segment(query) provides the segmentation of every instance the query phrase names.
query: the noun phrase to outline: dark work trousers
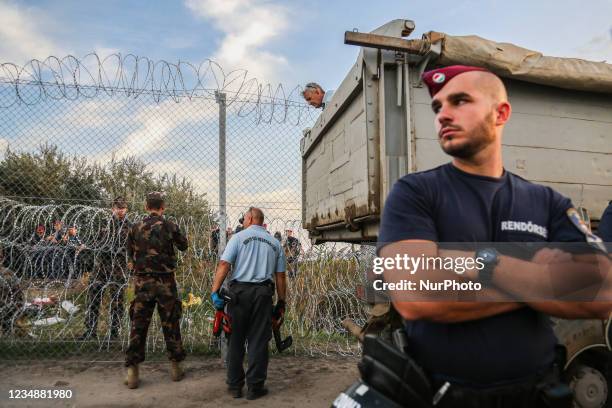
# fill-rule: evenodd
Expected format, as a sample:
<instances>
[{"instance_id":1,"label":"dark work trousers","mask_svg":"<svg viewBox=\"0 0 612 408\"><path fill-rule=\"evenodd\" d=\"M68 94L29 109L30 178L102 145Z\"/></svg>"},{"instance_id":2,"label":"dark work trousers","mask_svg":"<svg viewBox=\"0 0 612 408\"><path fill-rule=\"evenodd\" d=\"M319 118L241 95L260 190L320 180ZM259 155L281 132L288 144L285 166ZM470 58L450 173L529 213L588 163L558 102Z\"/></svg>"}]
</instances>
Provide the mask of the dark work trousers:
<instances>
[{"instance_id":1,"label":"dark work trousers","mask_svg":"<svg viewBox=\"0 0 612 408\"><path fill-rule=\"evenodd\" d=\"M124 296L126 285L126 280L124 274L127 270L119 264L107 265L97 267L88 286L87 295L87 309L85 321L86 331L90 336L97 332L97 328L102 298L106 288L109 297L110 329L110 336L115 337L118 335L124 312Z\"/></svg>"},{"instance_id":2,"label":"dark work trousers","mask_svg":"<svg viewBox=\"0 0 612 408\"><path fill-rule=\"evenodd\" d=\"M242 387L245 382L245 374L243 365L245 352L245 341L247 345L248 368L246 374L246 381L249 388L262 387L267 377L268 359L268 344L271 338L271 319L273 288L272 284L254 284L234 282L230 285L230 296L232 300L229 305L229 311L232 321L232 332L230 337L227 376L227 385L232 388Z\"/></svg>"}]
</instances>

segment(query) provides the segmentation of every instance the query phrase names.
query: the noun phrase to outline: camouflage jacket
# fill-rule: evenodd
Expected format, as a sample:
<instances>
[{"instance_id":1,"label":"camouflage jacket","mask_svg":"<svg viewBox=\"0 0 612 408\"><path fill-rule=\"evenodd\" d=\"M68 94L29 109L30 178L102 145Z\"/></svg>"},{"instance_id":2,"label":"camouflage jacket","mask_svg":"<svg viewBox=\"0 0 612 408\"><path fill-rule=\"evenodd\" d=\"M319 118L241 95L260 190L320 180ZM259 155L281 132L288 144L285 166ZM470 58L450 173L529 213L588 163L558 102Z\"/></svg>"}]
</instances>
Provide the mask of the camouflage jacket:
<instances>
[{"instance_id":1,"label":"camouflage jacket","mask_svg":"<svg viewBox=\"0 0 612 408\"><path fill-rule=\"evenodd\" d=\"M133 262L133 269L134 273L158 273L162 274L173 273L176 267L176 256L175 247L183 252L188 248L188 243L186 237L181 232L175 223L166 219L162 216L154 215L150 215L145 217L142 221L132 225L129 231L127 239L127 248L128 262Z\"/></svg>"}]
</instances>

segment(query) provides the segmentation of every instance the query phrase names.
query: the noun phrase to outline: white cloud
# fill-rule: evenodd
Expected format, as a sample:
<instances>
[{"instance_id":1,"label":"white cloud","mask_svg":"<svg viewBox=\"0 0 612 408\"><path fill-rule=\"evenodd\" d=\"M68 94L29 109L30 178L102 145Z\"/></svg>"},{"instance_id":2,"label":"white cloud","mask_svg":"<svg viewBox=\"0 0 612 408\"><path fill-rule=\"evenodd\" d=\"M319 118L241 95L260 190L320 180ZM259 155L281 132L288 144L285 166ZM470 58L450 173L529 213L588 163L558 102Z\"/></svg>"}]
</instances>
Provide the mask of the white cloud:
<instances>
[{"instance_id":1,"label":"white cloud","mask_svg":"<svg viewBox=\"0 0 612 408\"><path fill-rule=\"evenodd\" d=\"M112 98L108 98L98 97L100 98L84 99L74 102L70 109L62 114L57 120L57 122L69 124L69 128L84 129L106 128L120 117L123 124L128 125L132 123L134 119L125 111L131 101L126 98L118 97Z\"/></svg>"},{"instance_id":2,"label":"white cloud","mask_svg":"<svg viewBox=\"0 0 612 408\"><path fill-rule=\"evenodd\" d=\"M289 27L289 10L284 6L256 0L186 0L185 4L196 16L210 20L224 35L219 47L212 58L228 70L247 69L249 74L265 82L277 82L281 71L289 65L285 57L266 50L268 44L283 35Z\"/></svg>"},{"instance_id":3,"label":"white cloud","mask_svg":"<svg viewBox=\"0 0 612 408\"><path fill-rule=\"evenodd\" d=\"M237 205L237 208L230 208L227 213L230 215L237 211L242 211L250 206L256 206L263 209L270 223L274 220L283 220L285 221L301 219L301 194L299 191L286 187L274 190L254 192L250 193L236 190L230 190L228 196L228 202Z\"/></svg>"},{"instance_id":4,"label":"white cloud","mask_svg":"<svg viewBox=\"0 0 612 408\"><path fill-rule=\"evenodd\" d=\"M243 177L230 177L226 180L227 186L227 214L229 223L234 226L243 211L250 206L258 206L264 210L268 224L278 230L284 230L278 224L286 225L290 221L292 228L299 229L301 217L301 195L300 191L287 187L280 188L273 190L265 190L254 192L246 192ZM212 163L208 166L193 167L193 163L180 160L150 162L146 169L156 174L165 174L188 178L198 192L205 193L214 212L218 211L218 179L219 175L216 163ZM231 165L233 167L239 167L241 163L233 159Z\"/></svg>"},{"instance_id":5,"label":"white cloud","mask_svg":"<svg viewBox=\"0 0 612 408\"><path fill-rule=\"evenodd\" d=\"M594 61L605 61L612 64L612 27L609 33L603 33L594 37L587 43L577 49L578 57Z\"/></svg>"},{"instance_id":6,"label":"white cloud","mask_svg":"<svg viewBox=\"0 0 612 408\"><path fill-rule=\"evenodd\" d=\"M148 164L147 169L158 175L167 174L171 176L175 175L180 178L184 177L190 181L198 193L206 193L209 198L214 197L214 205L218 200L218 170L214 162L211 167L204 164L200 165L184 160L170 160L166 161L156 161ZM228 190L235 186L233 186L232 180L227 180Z\"/></svg>"},{"instance_id":7,"label":"white cloud","mask_svg":"<svg viewBox=\"0 0 612 408\"><path fill-rule=\"evenodd\" d=\"M166 140L171 131L182 124L189 123L216 120L218 115L216 109L187 109L182 105L190 102L184 101L178 103L171 99L167 99L158 103L144 106L133 115L131 122L140 123L139 128L128 135L119 146L108 152L93 158L94 161L107 162L112 156L117 160L131 156L141 156L152 153L167 147Z\"/></svg>"},{"instance_id":8,"label":"white cloud","mask_svg":"<svg viewBox=\"0 0 612 408\"><path fill-rule=\"evenodd\" d=\"M41 28L49 25L50 23L44 13L36 8L28 7L22 7L11 2L0 2L0 54L1 62L10 62L21 65L32 59L44 59L51 55L63 56L66 51L52 41L47 34L44 33Z\"/></svg>"},{"instance_id":9,"label":"white cloud","mask_svg":"<svg viewBox=\"0 0 612 408\"><path fill-rule=\"evenodd\" d=\"M75 55L74 50L65 44L60 44L53 39L53 33L57 31L60 23L51 19L46 11L40 8L23 6L15 2L0 0L0 63L12 63L20 67L24 66L28 62L33 59L44 60L51 56L55 56L61 59L68 55ZM98 69L97 62L90 59L81 60L81 72L78 79L80 84L91 84L98 76ZM118 53L119 49L98 45L93 48L102 60L112 54ZM113 75L117 72L118 62L111 58L105 61L104 68ZM0 72L0 76L7 76L12 78L16 73L7 67L8 71ZM58 69L56 61L47 61L52 69ZM66 67L72 67L73 63L69 60L62 60ZM70 81L70 76L66 75L67 80Z\"/></svg>"}]
</instances>

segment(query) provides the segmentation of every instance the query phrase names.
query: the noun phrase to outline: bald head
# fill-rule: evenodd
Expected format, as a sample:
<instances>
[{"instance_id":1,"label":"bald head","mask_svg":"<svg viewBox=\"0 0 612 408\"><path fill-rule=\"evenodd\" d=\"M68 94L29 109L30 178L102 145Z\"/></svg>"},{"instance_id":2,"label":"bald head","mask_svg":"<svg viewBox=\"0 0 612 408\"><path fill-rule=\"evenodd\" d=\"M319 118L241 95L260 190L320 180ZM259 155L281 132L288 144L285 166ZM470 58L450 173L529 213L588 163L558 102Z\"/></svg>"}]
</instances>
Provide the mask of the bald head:
<instances>
[{"instance_id":1,"label":"bald head","mask_svg":"<svg viewBox=\"0 0 612 408\"><path fill-rule=\"evenodd\" d=\"M454 100L469 99L469 102L479 102L496 110L500 105L506 105L509 107L508 97L505 85L497 75L487 71L469 71L457 75L450 79L446 83L438 92L433 95L431 104L434 113L437 113L445 100ZM505 121L499 125L504 125Z\"/></svg>"},{"instance_id":2,"label":"bald head","mask_svg":"<svg viewBox=\"0 0 612 408\"><path fill-rule=\"evenodd\" d=\"M252 207L244 214L244 221L243 225L245 229L252 225L257 225L261 226L264 222L264 214L262 210L258 208Z\"/></svg>"},{"instance_id":3,"label":"bald head","mask_svg":"<svg viewBox=\"0 0 612 408\"><path fill-rule=\"evenodd\" d=\"M257 208L253 208L252 207L251 212L253 223L259 225L263 225L264 219L264 214L261 209Z\"/></svg>"},{"instance_id":4,"label":"bald head","mask_svg":"<svg viewBox=\"0 0 612 408\"><path fill-rule=\"evenodd\" d=\"M481 71L474 71L472 72L468 72L459 76L467 76L467 79L472 81L475 86L479 88L490 97L492 102L496 104L508 101L507 91L505 86L499 77L493 73Z\"/></svg>"},{"instance_id":5,"label":"bald head","mask_svg":"<svg viewBox=\"0 0 612 408\"><path fill-rule=\"evenodd\" d=\"M508 103L508 98L506 88L504 84L498 76L488 71L470 71L456 75L451 79L437 92L432 96L432 107L438 104L438 102L449 94L466 93L474 95L478 93L478 97L485 98L492 105L497 105L503 103Z\"/></svg>"},{"instance_id":6,"label":"bald head","mask_svg":"<svg viewBox=\"0 0 612 408\"><path fill-rule=\"evenodd\" d=\"M496 75L485 71L470 71L459 73L450 78L433 94L431 106L435 116L435 124L440 144L444 152L456 158L463 160L472 160L478 156L501 157L501 140L503 129L511 114L511 109L504 84Z\"/></svg>"}]
</instances>

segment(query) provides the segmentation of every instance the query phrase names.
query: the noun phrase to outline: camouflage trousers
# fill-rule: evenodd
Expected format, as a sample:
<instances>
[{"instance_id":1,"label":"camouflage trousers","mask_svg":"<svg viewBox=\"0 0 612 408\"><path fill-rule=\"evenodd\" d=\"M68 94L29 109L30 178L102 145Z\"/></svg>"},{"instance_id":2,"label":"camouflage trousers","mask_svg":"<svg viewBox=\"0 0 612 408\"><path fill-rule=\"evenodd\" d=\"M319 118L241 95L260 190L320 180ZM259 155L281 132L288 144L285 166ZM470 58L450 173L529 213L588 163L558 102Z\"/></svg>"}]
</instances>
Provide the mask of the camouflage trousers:
<instances>
[{"instance_id":1,"label":"camouflage trousers","mask_svg":"<svg viewBox=\"0 0 612 408\"><path fill-rule=\"evenodd\" d=\"M160 319L169 359L176 362L184 360L185 354L182 343L180 329L180 322L182 311L182 305L177 292L176 282L173 274L156 276L144 275L134 275L134 293L135 297L130 306L130 312L131 326L129 343L126 355L126 366L137 364L145 360L146 336L156 304Z\"/></svg>"}]
</instances>

